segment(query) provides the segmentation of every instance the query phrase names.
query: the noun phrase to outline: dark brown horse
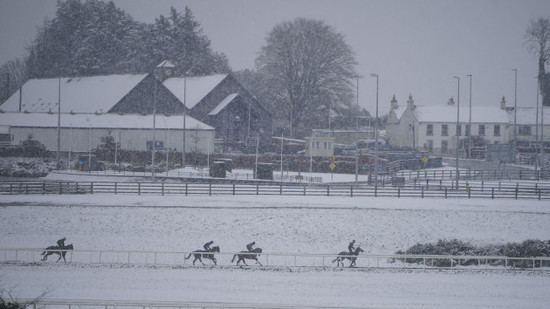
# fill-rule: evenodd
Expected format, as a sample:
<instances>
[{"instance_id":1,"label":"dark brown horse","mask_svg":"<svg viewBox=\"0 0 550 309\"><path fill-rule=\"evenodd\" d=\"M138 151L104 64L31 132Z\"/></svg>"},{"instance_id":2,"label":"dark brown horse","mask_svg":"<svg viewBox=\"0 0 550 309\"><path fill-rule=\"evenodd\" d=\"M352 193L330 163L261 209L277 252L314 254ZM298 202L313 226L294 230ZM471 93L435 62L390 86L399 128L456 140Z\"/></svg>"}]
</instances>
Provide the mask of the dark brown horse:
<instances>
[{"instance_id":1,"label":"dark brown horse","mask_svg":"<svg viewBox=\"0 0 550 309\"><path fill-rule=\"evenodd\" d=\"M258 260L258 258L262 252L262 248L256 248L252 251L242 251L234 255L232 260L230 261L234 263L235 258L239 258L237 260L237 266L242 261L245 265L249 265L245 262L245 259L248 259L255 260L258 265L259 263L262 267L263 266Z\"/></svg>"},{"instance_id":2,"label":"dark brown horse","mask_svg":"<svg viewBox=\"0 0 550 309\"><path fill-rule=\"evenodd\" d=\"M45 261L49 255L56 254L60 256L56 262L58 262L62 257L65 263L66 261L65 257L68 250L73 250L73 246L74 245L70 244L68 245L63 247L55 246L49 246L40 254L43 255L42 261Z\"/></svg>"},{"instance_id":3,"label":"dark brown horse","mask_svg":"<svg viewBox=\"0 0 550 309\"><path fill-rule=\"evenodd\" d=\"M337 262L337 266L341 266L343 267L344 265L343 260L348 259L351 261L349 267L351 267L355 266L356 260L358 256L359 253L364 251L359 247L358 246L352 254L348 251L343 251L338 254L337 258L332 261L332 263Z\"/></svg>"},{"instance_id":4,"label":"dark brown horse","mask_svg":"<svg viewBox=\"0 0 550 309\"><path fill-rule=\"evenodd\" d=\"M192 252L186 257L185 258L186 260L190 258L192 254L193 255L194 255L193 265L195 265L195 263L198 259L203 265L205 265L203 261L202 262L202 258L209 259L213 261L214 265L217 265L217 261L215 257L214 256L214 252L220 252L220 250L219 246L213 246L209 251L205 250L197 250Z\"/></svg>"}]
</instances>

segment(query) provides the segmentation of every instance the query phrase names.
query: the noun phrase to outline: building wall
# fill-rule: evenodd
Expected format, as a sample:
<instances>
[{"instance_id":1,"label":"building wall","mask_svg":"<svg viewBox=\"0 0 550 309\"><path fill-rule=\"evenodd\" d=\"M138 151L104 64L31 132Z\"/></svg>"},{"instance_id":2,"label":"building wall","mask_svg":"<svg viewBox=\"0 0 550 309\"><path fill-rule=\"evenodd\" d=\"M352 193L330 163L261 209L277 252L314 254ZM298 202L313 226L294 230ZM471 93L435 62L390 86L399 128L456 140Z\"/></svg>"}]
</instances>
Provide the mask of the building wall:
<instances>
[{"instance_id":1,"label":"building wall","mask_svg":"<svg viewBox=\"0 0 550 309\"><path fill-rule=\"evenodd\" d=\"M314 137L306 137L306 143L305 156L314 156L329 157L334 155L334 144L335 140L334 137L318 136Z\"/></svg>"},{"instance_id":2,"label":"building wall","mask_svg":"<svg viewBox=\"0 0 550 309\"><path fill-rule=\"evenodd\" d=\"M147 142L153 140L153 133L151 129L119 129L115 130L104 128L61 128L61 151L66 152L70 151L75 152L88 152L102 143L101 138L110 134L114 136L117 142L120 142L121 149L134 150L147 150ZM57 128L10 127L10 132L14 139L11 145L17 145L27 139L29 134L32 134L33 139L43 143L48 150L53 151L57 151ZM204 153L213 152L214 148L214 130L186 130L186 152L197 152ZM155 132L155 140L164 142L164 147L181 151L183 143L182 129L157 129Z\"/></svg>"}]
</instances>

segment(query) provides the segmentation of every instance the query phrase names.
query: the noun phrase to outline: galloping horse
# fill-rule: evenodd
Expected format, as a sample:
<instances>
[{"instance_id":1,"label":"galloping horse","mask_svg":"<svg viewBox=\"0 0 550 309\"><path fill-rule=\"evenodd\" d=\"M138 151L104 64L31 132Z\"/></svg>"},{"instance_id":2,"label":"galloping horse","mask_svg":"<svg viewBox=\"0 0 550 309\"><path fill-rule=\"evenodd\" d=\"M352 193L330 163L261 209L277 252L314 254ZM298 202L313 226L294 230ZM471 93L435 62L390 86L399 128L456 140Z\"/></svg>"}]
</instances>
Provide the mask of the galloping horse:
<instances>
[{"instance_id":1,"label":"galloping horse","mask_svg":"<svg viewBox=\"0 0 550 309\"><path fill-rule=\"evenodd\" d=\"M338 262L337 266L341 266L343 267L344 265L343 260L348 259L351 261L349 267L351 267L355 266L356 260L359 253L365 251L359 247L358 246L352 254L348 251L343 251L338 254L337 258L332 261L332 263L337 262Z\"/></svg>"},{"instance_id":2,"label":"galloping horse","mask_svg":"<svg viewBox=\"0 0 550 309\"><path fill-rule=\"evenodd\" d=\"M245 259L248 259L255 260L258 265L259 263L262 267L263 266L258 260L258 258L262 252L262 248L256 248L252 251L241 251L233 256L233 258L230 262L234 262L235 258L238 257L237 264L238 266L240 261L242 261L245 265L249 265L245 262Z\"/></svg>"},{"instance_id":3,"label":"galloping horse","mask_svg":"<svg viewBox=\"0 0 550 309\"><path fill-rule=\"evenodd\" d=\"M198 259L203 265L205 265L202 260L202 258L209 259L213 261L215 265L217 265L217 261L215 257L213 252L220 252L220 250L219 246L213 246L209 251L207 250L197 250L192 252L186 257L185 258L186 260L190 258L192 254L193 255L194 255L193 265L195 265L195 263Z\"/></svg>"},{"instance_id":4,"label":"galloping horse","mask_svg":"<svg viewBox=\"0 0 550 309\"><path fill-rule=\"evenodd\" d=\"M56 262L58 262L62 257L65 263L66 261L65 256L68 250L73 250L73 246L74 245L70 244L68 245L63 247L55 246L49 246L40 254L43 255L42 261L45 261L49 255L56 254L60 256Z\"/></svg>"}]
</instances>

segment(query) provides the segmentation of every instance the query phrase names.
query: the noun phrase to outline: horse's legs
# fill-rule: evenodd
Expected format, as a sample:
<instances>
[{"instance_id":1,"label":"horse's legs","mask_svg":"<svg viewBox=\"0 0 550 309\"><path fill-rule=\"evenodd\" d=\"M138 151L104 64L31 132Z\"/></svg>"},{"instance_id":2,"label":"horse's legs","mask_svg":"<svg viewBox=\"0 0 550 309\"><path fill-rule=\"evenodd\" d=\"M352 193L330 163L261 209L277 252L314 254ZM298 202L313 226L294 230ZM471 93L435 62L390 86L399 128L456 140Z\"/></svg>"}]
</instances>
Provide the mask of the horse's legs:
<instances>
[{"instance_id":1,"label":"horse's legs","mask_svg":"<svg viewBox=\"0 0 550 309\"><path fill-rule=\"evenodd\" d=\"M212 257L212 261L213 261L215 265L217 265L217 261L215 257Z\"/></svg>"},{"instance_id":2,"label":"horse's legs","mask_svg":"<svg viewBox=\"0 0 550 309\"><path fill-rule=\"evenodd\" d=\"M264 266L259 262L260 261L256 259L256 263L259 264L261 265L259 266Z\"/></svg>"},{"instance_id":3,"label":"horse's legs","mask_svg":"<svg viewBox=\"0 0 550 309\"><path fill-rule=\"evenodd\" d=\"M56 263L59 262L62 257L62 254L61 253L57 253L59 254L59 257L57 261L56 262Z\"/></svg>"},{"instance_id":4,"label":"horse's legs","mask_svg":"<svg viewBox=\"0 0 550 309\"><path fill-rule=\"evenodd\" d=\"M248 265L243 257L242 261L247 267Z\"/></svg>"}]
</instances>

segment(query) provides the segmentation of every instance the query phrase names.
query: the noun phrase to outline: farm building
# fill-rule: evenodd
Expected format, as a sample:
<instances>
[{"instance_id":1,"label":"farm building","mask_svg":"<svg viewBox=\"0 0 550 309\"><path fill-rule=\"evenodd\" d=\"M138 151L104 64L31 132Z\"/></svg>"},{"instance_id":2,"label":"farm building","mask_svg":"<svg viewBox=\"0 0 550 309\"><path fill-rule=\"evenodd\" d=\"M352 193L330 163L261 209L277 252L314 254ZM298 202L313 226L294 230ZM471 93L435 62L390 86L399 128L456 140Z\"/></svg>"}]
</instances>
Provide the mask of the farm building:
<instances>
[{"instance_id":1,"label":"farm building","mask_svg":"<svg viewBox=\"0 0 550 309\"><path fill-rule=\"evenodd\" d=\"M135 150L145 150L151 147L153 139L153 122L155 122L155 140L158 148L167 147L181 151L183 147L183 104L150 73L140 75L118 75L72 78L29 80L23 87L0 106L0 125L8 136L4 138L12 145L17 145L31 134L34 139L44 144L48 150L57 150L57 130L59 121L61 140L61 151L87 152L101 143L101 138L111 133L115 136L122 149ZM205 153L213 147L215 129L186 115L186 151L196 150ZM156 104L156 114L154 118L153 111Z\"/></svg>"},{"instance_id":2,"label":"farm building","mask_svg":"<svg viewBox=\"0 0 550 309\"><path fill-rule=\"evenodd\" d=\"M181 151L185 140L185 151L213 152L215 140L220 151L245 149L247 138L260 136L260 141L269 141L271 129L271 117L265 108L229 74L197 77L171 77L169 62L163 62L157 69L156 76L152 74L135 74L29 80L14 94L0 106L1 141L3 145L17 145L30 134L50 150L57 150L58 111L61 130L62 151L85 149L96 147L102 137L110 133L116 135L122 149L144 150L151 147L154 130L157 148L169 147ZM182 132L185 123L185 138Z\"/></svg>"}]
</instances>

